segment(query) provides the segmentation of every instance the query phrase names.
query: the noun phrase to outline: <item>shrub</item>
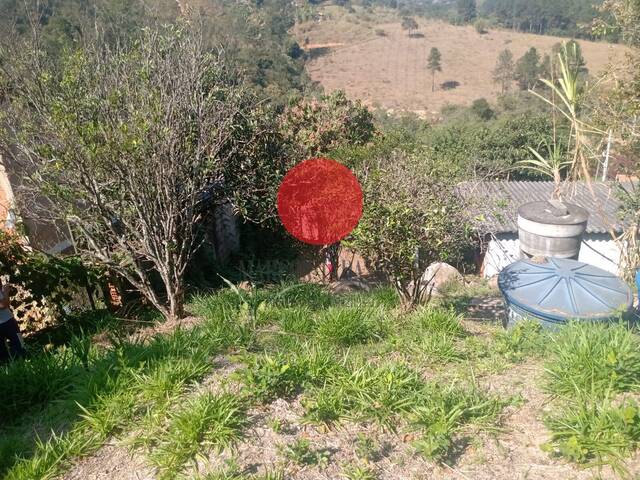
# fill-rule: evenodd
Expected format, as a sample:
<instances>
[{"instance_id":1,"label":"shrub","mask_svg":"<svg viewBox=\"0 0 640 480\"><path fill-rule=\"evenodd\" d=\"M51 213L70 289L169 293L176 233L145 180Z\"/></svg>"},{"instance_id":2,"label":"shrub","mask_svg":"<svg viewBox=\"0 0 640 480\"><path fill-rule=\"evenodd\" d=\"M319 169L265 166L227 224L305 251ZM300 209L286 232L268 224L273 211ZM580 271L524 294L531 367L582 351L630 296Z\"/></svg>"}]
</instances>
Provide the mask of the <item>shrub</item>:
<instances>
[{"instance_id":1,"label":"shrub","mask_svg":"<svg viewBox=\"0 0 640 480\"><path fill-rule=\"evenodd\" d=\"M373 117L369 110L358 101L354 102L348 99L343 91L337 91L327 96L322 96L317 99L300 99L287 108L279 118L279 129L287 145L294 150L294 155L299 161L326 153L330 150L342 144L364 144L371 139L374 133Z\"/></svg>"},{"instance_id":2,"label":"shrub","mask_svg":"<svg viewBox=\"0 0 640 480\"><path fill-rule=\"evenodd\" d=\"M95 290L102 273L100 269L84 262L76 256L57 257L29 249L18 235L8 232L0 231L0 275L19 288L15 300L20 302L13 305L17 319L27 321L26 332L51 324L64 314L63 306L69 307L70 302L79 294L86 296L88 290Z\"/></svg>"},{"instance_id":3,"label":"shrub","mask_svg":"<svg viewBox=\"0 0 640 480\"><path fill-rule=\"evenodd\" d=\"M353 232L350 243L358 251L378 270L386 274L392 282L406 307L414 307L422 296L424 285L419 280L426 267L434 261L460 262L470 244L470 231L463 215L464 208L459 197L454 194L453 186L440 179L435 171L427 172L424 165L406 154L394 153L390 158L372 161L363 167L360 177L365 198L362 217L358 226Z\"/></svg>"},{"instance_id":4,"label":"shrub","mask_svg":"<svg viewBox=\"0 0 640 480\"><path fill-rule=\"evenodd\" d=\"M478 18L474 23L474 27L477 33L482 34L480 35L488 33L488 30L489 24L487 20L482 18Z\"/></svg>"},{"instance_id":5,"label":"shrub","mask_svg":"<svg viewBox=\"0 0 640 480\"><path fill-rule=\"evenodd\" d=\"M472 104L471 108L472 112L480 118L485 121L490 120L495 117L495 113L488 102L485 98L476 99Z\"/></svg>"}]
</instances>

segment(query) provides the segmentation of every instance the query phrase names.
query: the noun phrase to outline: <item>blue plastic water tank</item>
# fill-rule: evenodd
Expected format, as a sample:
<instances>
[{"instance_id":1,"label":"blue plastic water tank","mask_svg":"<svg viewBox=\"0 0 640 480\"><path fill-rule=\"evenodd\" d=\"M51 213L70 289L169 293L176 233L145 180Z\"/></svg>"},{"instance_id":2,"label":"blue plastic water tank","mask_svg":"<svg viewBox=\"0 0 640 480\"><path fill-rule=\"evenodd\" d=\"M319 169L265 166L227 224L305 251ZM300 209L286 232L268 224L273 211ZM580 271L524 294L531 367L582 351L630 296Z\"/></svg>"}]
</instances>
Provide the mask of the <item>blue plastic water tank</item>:
<instances>
[{"instance_id":1,"label":"blue plastic water tank","mask_svg":"<svg viewBox=\"0 0 640 480\"><path fill-rule=\"evenodd\" d=\"M520 260L503 269L499 276L498 285L504 297L508 313L507 327L526 318L536 318L546 327L555 327L570 320L609 321L621 313L626 313L631 309L633 302L633 294L629 286L616 276L594 266L573 260L548 257L544 263L535 263L529 260Z\"/></svg>"}]
</instances>

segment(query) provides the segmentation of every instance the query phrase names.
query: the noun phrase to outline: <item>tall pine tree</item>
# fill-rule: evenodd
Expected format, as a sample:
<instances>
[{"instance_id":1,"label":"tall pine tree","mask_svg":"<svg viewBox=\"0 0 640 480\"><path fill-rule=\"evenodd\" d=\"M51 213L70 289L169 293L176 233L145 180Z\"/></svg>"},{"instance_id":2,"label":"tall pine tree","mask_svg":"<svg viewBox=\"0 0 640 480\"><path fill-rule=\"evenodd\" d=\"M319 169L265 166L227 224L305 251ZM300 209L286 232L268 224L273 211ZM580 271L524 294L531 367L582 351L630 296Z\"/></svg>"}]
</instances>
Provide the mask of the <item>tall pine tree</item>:
<instances>
[{"instance_id":1,"label":"tall pine tree","mask_svg":"<svg viewBox=\"0 0 640 480\"><path fill-rule=\"evenodd\" d=\"M441 54L439 50L435 47L433 47L430 52L427 62L427 69L431 72L432 76L432 92L436 91L435 90L435 78L436 72L441 72L442 70L441 58Z\"/></svg>"},{"instance_id":2,"label":"tall pine tree","mask_svg":"<svg viewBox=\"0 0 640 480\"><path fill-rule=\"evenodd\" d=\"M509 90L514 79L515 68L512 51L505 49L499 54L496 65L493 71L493 81L501 86L501 93L503 94Z\"/></svg>"},{"instance_id":3,"label":"tall pine tree","mask_svg":"<svg viewBox=\"0 0 640 480\"><path fill-rule=\"evenodd\" d=\"M476 18L477 14L476 0L457 0L456 4L457 10L458 15L462 22L467 23L471 22Z\"/></svg>"}]
</instances>

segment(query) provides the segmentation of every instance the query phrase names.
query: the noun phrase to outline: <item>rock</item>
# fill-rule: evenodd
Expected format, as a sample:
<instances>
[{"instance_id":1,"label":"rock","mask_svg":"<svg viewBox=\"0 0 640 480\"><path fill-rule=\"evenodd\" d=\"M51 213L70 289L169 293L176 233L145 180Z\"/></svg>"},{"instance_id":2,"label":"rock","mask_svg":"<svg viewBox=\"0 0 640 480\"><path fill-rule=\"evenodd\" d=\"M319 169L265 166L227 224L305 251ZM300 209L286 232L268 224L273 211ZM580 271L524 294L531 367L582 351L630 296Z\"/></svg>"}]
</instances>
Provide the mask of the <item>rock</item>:
<instances>
[{"instance_id":1,"label":"rock","mask_svg":"<svg viewBox=\"0 0 640 480\"><path fill-rule=\"evenodd\" d=\"M493 290L498 290L498 280L499 276L497 275L492 276L494 277L489 278L488 283L489 288L490 288Z\"/></svg>"},{"instance_id":2,"label":"rock","mask_svg":"<svg viewBox=\"0 0 640 480\"><path fill-rule=\"evenodd\" d=\"M543 264L548 263L548 260L546 256L542 255L534 255L529 259L532 263L539 264Z\"/></svg>"},{"instance_id":3,"label":"rock","mask_svg":"<svg viewBox=\"0 0 640 480\"><path fill-rule=\"evenodd\" d=\"M460 273L455 267L443 262L436 262L427 267L420 280L423 285L422 301L426 301L431 297L441 295L445 285L455 282L462 283L464 279Z\"/></svg>"},{"instance_id":4,"label":"rock","mask_svg":"<svg viewBox=\"0 0 640 480\"><path fill-rule=\"evenodd\" d=\"M344 293L362 291L368 292L370 290L370 286L368 282L361 278L351 278L349 279L342 279L332 282L328 286L329 290L333 293Z\"/></svg>"}]
</instances>

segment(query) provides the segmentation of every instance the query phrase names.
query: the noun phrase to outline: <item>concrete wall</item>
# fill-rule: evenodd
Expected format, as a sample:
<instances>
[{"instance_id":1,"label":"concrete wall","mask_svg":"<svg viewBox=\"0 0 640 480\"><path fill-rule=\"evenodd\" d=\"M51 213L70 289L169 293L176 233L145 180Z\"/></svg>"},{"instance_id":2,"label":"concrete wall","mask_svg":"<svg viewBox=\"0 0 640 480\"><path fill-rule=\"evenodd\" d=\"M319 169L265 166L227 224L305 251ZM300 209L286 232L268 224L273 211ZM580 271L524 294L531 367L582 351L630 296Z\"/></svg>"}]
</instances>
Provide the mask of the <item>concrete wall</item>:
<instances>
[{"instance_id":1,"label":"concrete wall","mask_svg":"<svg viewBox=\"0 0 640 480\"><path fill-rule=\"evenodd\" d=\"M608 234L586 234L583 239L578 260L595 266L609 272L617 274L620 252L616 244ZM520 258L520 249L517 234L498 234L488 242L482 268L483 277L489 278L499 273L502 269Z\"/></svg>"}]
</instances>

